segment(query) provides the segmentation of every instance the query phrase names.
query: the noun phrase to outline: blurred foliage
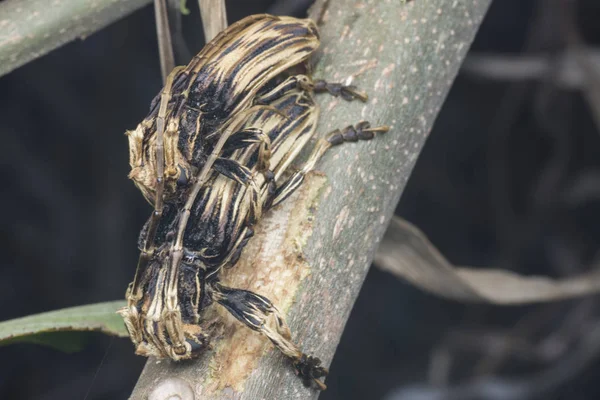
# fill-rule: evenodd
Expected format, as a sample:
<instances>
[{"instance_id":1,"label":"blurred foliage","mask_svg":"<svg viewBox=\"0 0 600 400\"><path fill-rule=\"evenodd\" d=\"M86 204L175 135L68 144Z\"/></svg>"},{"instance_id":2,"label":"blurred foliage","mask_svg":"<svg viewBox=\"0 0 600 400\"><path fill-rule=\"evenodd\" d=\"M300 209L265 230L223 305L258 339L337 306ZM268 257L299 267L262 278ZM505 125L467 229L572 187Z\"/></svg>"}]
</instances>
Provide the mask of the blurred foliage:
<instances>
[{"instance_id":1,"label":"blurred foliage","mask_svg":"<svg viewBox=\"0 0 600 400\"><path fill-rule=\"evenodd\" d=\"M96 331L115 336L126 337L127 333L121 317L115 313L117 309L125 305L124 301L109 302L75 307L38 314L6 321L0 323L0 346L17 343L32 343L50 346L65 351L72 352L81 350L85 340L83 335L76 333L83 331Z\"/></svg>"}]
</instances>

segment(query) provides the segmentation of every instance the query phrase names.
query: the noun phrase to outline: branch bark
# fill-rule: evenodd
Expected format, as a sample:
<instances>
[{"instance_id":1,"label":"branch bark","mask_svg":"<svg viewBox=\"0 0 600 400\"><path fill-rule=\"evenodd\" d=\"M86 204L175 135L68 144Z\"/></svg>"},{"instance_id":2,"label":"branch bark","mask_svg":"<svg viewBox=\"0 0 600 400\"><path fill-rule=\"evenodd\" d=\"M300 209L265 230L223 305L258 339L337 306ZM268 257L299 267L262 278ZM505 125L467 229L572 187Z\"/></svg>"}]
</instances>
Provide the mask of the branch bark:
<instances>
[{"instance_id":1,"label":"branch bark","mask_svg":"<svg viewBox=\"0 0 600 400\"><path fill-rule=\"evenodd\" d=\"M6 0L0 3L0 77L29 62L77 38L83 38L138 9L152 1L150 0Z\"/></svg>"},{"instance_id":2,"label":"branch bark","mask_svg":"<svg viewBox=\"0 0 600 400\"><path fill-rule=\"evenodd\" d=\"M374 125L388 124L392 127L389 133L372 141L343 146L328 153L318 168L322 172L312 174L302 188L262 221L238 264L222 276L225 285L247 289L269 297L287 317L294 338L306 352L317 355L329 366L345 324L376 250L431 127L491 0L445 0L413 1L403 5L397 0L339 0L331 1L324 13L319 12L326 1L319 1L310 14L315 19L322 15L322 44L320 57L314 76L332 81L352 82L369 93L371 99L365 104L357 102L350 103L325 95L318 96L321 109L320 134L366 119ZM215 305L214 310L224 322L223 333L201 359L189 363L149 360L132 394L133 399L165 399L177 394L183 399L295 399L318 398L318 392L303 387L287 360L259 335L242 326Z\"/></svg>"}]
</instances>

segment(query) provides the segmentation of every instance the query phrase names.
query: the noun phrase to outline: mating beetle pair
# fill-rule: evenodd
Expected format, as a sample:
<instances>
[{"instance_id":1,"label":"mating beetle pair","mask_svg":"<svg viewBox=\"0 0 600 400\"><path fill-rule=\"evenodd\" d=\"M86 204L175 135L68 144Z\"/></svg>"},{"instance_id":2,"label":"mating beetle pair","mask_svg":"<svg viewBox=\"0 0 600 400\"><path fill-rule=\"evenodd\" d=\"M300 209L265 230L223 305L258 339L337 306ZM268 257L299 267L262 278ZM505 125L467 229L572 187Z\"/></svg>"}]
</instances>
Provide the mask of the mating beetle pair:
<instances>
[{"instance_id":1,"label":"mating beetle pair","mask_svg":"<svg viewBox=\"0 0 600 400\"><path fill-rule=\"evenodd\" d=\"M329 148L347 141L367 140L388 130L386 126L374 128L364 121L319 139L304 165L293 173L290 165L315 133L319 110L312 95L317 92L327 92L345 99L366 101L366 96L353 87L313 80L308 73L308 61L319 45L319 34L312 20L264 15L249 16L230 26L204 47L187 66L174 68L161 92L152 102L149 115L132 131L128 131L131 171L129 175L155 209L140 235L140 257L135 276L127 291L127 306L120 311L138 354L178 360L194 358L209 344L211 331L201 327L203 310L216 301L250 328L267 336L279 350L292 359L297 372L307 386L313 382L322 390L326 386L318 379L328 374L318 358L304 354L292 340L290 331L276 307L265 297L245 290L225 287L219 281L219 270L235 264L253 232L252 228L265 212L285 199L302 183L304 177Z\"/></svg>"}]
</instances>

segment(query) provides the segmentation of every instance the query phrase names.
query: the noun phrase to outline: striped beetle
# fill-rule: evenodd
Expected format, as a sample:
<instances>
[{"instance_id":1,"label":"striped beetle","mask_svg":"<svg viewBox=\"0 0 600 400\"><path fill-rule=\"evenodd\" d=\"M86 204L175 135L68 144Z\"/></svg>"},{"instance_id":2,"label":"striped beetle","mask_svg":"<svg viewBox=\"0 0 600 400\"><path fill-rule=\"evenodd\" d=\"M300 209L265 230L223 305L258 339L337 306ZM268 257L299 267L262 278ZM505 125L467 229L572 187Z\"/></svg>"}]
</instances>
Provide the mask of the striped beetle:
<instances>
[{"instance_id":1,"label":"striped beetle","mask_svg":"<svg viewBox=\"0 0 600 400\"><path fill-rule=\"evenodd\" d=\"M308 60L320 44L318 32L312 20L264 15L249 16L230 26L204 47L187 66L174 68L161 92L152 102L148 116L132 131L128 131L131 170L130 177L155 209L141 233L139 244L141 252L135 276L127 291L127 306L120 311L138 354L176 360L195 358L209 343L211 331L201 326L203 310L216 301L248 327L265 335L291 360L306 386L314 382L321 390L327 387L318 379L328 374L318 358L304 354L292 341L289 328L277 309L267 298L248 291L225 287L219 281L219 271L224 267L233 266L253 233L252 228L264 212L282 201L298 188L306 174L329 148L347 141L369 140L377 133L387 132L387 127L372 128L365 122L336 131L319 140L304 165L296 172L290 173L290 165L315 132L319 111L312 93L327 92L345 99L366 101L366 96L354 87L314 80L308 74Z\"/></svg>"}]
</instances>

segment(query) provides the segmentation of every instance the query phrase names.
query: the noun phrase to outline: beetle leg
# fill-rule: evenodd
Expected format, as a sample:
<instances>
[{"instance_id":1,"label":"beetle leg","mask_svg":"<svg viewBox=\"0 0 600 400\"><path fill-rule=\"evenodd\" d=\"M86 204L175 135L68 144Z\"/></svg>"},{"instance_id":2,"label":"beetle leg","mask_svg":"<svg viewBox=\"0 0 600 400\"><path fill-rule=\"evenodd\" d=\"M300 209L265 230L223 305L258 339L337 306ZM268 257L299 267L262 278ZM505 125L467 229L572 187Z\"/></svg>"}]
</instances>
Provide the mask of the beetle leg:
<instances>
[{"instance_id":1,"label":"beetle leg","mask_svg":"<svg viewBox=\"0 0 600 400\"><path fill-rule=\"evenodd\" d=\"M188 351L186 344L190 347L190 343L186 343L182 320L181 316L181 312L177 304L173 305L170 301L165 301L165 307L158 325L161 331L164 329L168 335L169 342L166 335L158 335L161 339L161 343L166 351L171 351L175 354L170 354L170 357L174 359L178 356L180 357L185 355ZM166 296L167 300L170 297Z\"/></svg>"},{"instance_id":2,"label":"beetle leg","mask_svg":"<svg viewBox=\"0 0 600 400\"><path fill-rule=\"evenodd\" d=\"M162 298L154 298L148 314L152 316L151 321L156 321L158 326L154 331L155 335L149 336L157 336L163 350L168 353L171 358L176 360L180 357L184 356L188 351L189 343L185 343L185 338L180 306L178 299L178 295L179 265L175 265L167 262L166 268L163 267L160 272L164 278L158 281L156 291L163 294Z\"/></svg>"},{"instance_id":3,"label":"beetle leg","mask_svg":"<svg viewBox=\"0 0 600 400\"><path fill-rule=\"evenodd\" d=\"M255 104L269 104L282 97L290 91L295 89L312 90L314 84L311 78L306 75L299 75L291 76L278 85L274 88L265 93L258 95L255 100Z\"/></svg>"},{"instance_id":4,"label":"beetle leg","mask_svg":"<svg viewBox=\"0 0 600 400\"><path fill-rule=\"evenodd\" d=\"M228 158L217 158L213 165L215 171L249 188L250 192L251 218L253 221L259 219L262 213L262 204L258 201L259 191L252 173L248 168L235 161Z\"/></svg>"},{"instance_id":5,"label":"beetle leg","mask_svg":"<svg viewBox=\"0 0 600 400\"><path fill-rule=\"evenodd\" d=\"M223 306L237 319L251 329L265 335L283 354L292 359L296 372L302 379L305 386L310 386L313 381L321 390L326 389L326 385L318 379L328 374L328 369L322 366L318 358L304 354L291 339L291 332L280 312L267 298L249 291L229 288L218 284L215 287L214 299Z\"/></svg>"},{"instance_id":6,"label":"beetle leg","mask_svg":"<svg viewBox=\"0 0 600 400\"><path fill-rule=\"evenodd\" d=\"M306 75L299 75L291 76L271 90L258 96L255 101L258 104L269 104L273 101L282 97L291 90L298 89L313 91L317 93L327 92L336 97L340 96L345 100L350 101L358 99L364 102L368 101L368 96L365 92L361 91L354 85L344 85L340 83L331 83L321 79L315 80Z\"/></svg>"},{"instance_id":7,"label":"beetle leg","mask_svg":"<svg viewBox=\"0 0 600 400\"><path fill-rule=\"evenodd\" d=\"M341 130L337 129L329 134L324 138L319 139L305 164L287 180L279 186L274 194L267 202L267 209L280 203L288 197L299 187L307 173L314 169L315 165L327 150L333 146L339 145L345 142L355 142L359 140L369 140L373 138L376 133L386 133L390 128L386 126L371 128L367 121L362 121L354 126L349 126Z\"/></svg>"},{"instance_id":8,"label":"beetle leg","mask_svg":"<svg viewBox=\"0 0 600 400\"><path fill-rule=\"evenodd\" d=\"M223 148L223 153L234 150L245 148L253 144L259 143L264 145L270 154L271 148L271 142L268 135L264 134L262 130L254 127L249 128L245 128L239 131L232 134L232 135L226 143Z\"/></svg>"},{"instance_id":9,"label":"beetle leg","mask_svg":"<svg viewBox=\"0 0 600 400\"><path fill-rule=\"evenodd\" d=\"M242 165L236 161L228 158L220 158L222 157L216 159L213 165L214 170L219 173L245 186L253 186L254 185L252 173L248 168Z\"/></svg>"},{"instance_id":10,"label":"beetle leg","mask_svg":"<svg viewBox=\"0 0 600 400\"><path fill-rule=\"evenodd\" d=\"M269 192L272 193L275 191L275 185L274 175L271 169L270 171L271 147L271 141L268 135L260 129L252 127L250 128L246 128L233 134L223 148L223 153L233 150L244 148L254 144L259 144L257 166L257 170L263 174L269 185Z\"/></svg>"},{"instance_id":11,"label":"beetle leg","mask_svg":"<svg viewBox=\"0 0 600 400\"><path fill-rule=\"evenodd\" d=\"M350 101L356 99L358 99L365 103L368 99L368 95L364 92L358 90L356 86L352 85L343 85L339 83L330 83L320 79L314 81L313 89L315 93L327 92L332 95L336 97L341 96L345 100Z\"/></svg>"}]
</instances>

